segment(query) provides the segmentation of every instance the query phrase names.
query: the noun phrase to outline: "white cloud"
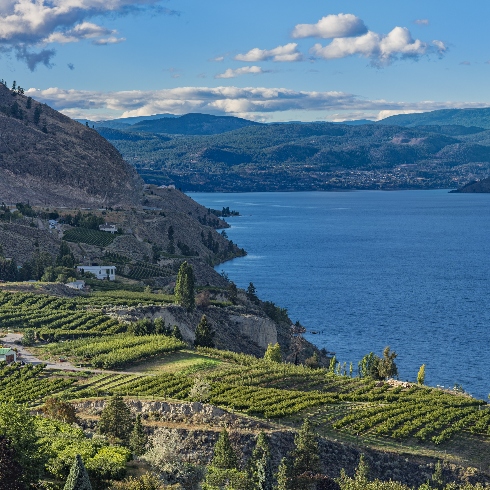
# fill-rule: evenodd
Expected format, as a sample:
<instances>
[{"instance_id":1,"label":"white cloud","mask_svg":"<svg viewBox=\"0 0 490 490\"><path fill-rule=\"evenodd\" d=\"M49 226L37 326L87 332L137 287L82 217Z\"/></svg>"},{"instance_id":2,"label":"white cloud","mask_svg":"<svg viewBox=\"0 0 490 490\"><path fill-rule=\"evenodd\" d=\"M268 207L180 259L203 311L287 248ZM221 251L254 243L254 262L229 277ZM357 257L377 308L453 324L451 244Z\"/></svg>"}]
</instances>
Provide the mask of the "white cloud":
<instances>
[{"instance_id":1,"label":"white cloud","mask_svg":"<svg viewBox=\"0 0 490 490\"><path fill-rule=\"evenodd\" d=\"M420 25L429 25L429 20L427 19L418 19L414 21L415 24Z\"/></svg>"},{"instance_id":2,"label":"white cloud","mask_svg":"<svg viewBox=\"0 0 490 490\"><path fill-rule=\"evenodd\" d=\"M235 78L242 75L249 74L255 74L253 75L265 73L260 66L246 66L237 69L233 69L229 68L223 73L217 75L213 78L222 79Z\"/></svg>"},{"instance_id":3,"label":"white cloud","mask_svg":"<svg viewBox=\"0 0 490 490\"><path fill-rule=\"evenodd\" d=\"M394 109L396 110L385 110L379 111L378 116L377 114L376 120L381 120L391 116L403 114L408 114L421 113L425 111L423 110L411 109L402 110L398 110Z\"/></svg>"},{"instance_id":4,"label":"white cloud","mask_svg":"<svg viewBox=\"0 0 490 490\"><path fill-rule=\"evenodd\" d=\"M316 24L300 24L296 25L292 33L292 38L320 37L321 38L337 38L358 36L367 33L367 28L361 19L352 14L345 14L341 13L336 15L328 15L319 20Z\"/></svg>"},{"instance_id":5,"label":"white cloud","mask_svg":"<svg viewBox=\"0 0 490 490\"><path fill-rule=\"evenodd\" d=\"M110 44L116 42L121 42L124 38L116 38L113 31L88 22L87 19L107 15L115 15L130 11L136 11L150 8L159 9L158 11L165 14L175 14L175 12L158 7L162 0L0 0L0 46L3 52L15 50L17 58L25 60L28 64L29 68L34 69L38 63L29 63L24 51L40 43L63 43L75 42L84 39L110 35L96 44ZM41 62L48 66L50 62L45 63L47 52L52 57L51 50L44 50L39 53L27 52L31 60L40 55Z\"/></svg>"},{"instance_id":6,"label":"white cloud","mask_svg":"<svg viewBox=\"0 0 490 490\"><path fill-rule=\"evenodd\" d=\"M97 45L102 45L117 44L125 41L127 39L123 37L122 38L118 38L114 36L112 36L108 38L103 38L96 40L93 41L92 44Z\"/></svg>"},{"instance_id":7,"label":"white cloud","mask_svg":"<svg viewBox=\"0 0 490 490\"><path fill-rule=\"evenodd\" d=\"M95 113L113 114L113 117L126 117L166 113L183 114L191 112L200 112L219 115L229 114L256 119L265 119L285 113L299 112L304 115L309 112L316 114L320 112L338 114L355 112L360 118L371 117L377 113L379 118L394 114L452 108L489 107L488 103L442 102L426 101L410 103L368 99L344 92L315 92L297 91L281 88L250 87L242 88L232 87L184 87L151 91L138 91L102 92L60 89L55 87L44 90L32 88L25 93L42 102L45 102L68 115L76 114L80 117L88 117Z\"/></svg>"},{"instance_id":8,"label":"white cloud","mask_svg":"<svg viewBox=\"0 0 490 490\"><path fill-rule=\"evenodd\" d=\"M225 57L223 56L218 56L214 58L208 61L220 62L224 61Z\"/></svg>"},{"instance_id":9,"label":"white cloud","mask_svg":"<svg viewBox=\"0 0 490 490\"><path fill-rule=\"evenodd\" d=\"M233 59L240 61L251 62L255 62L271 60L277 62L288 62L301 61L303 58L302 54L297 50L297 43L289 43L283 46L279 46L270 50L265 50L257 48L252 49L244 54L239 54Z\"/></svg>"},{"instance_id":10,"label":"white cloud","mask_svg":"<svg viewBox=\"0 0 490 490\"><path fill-rule=\"evenodd\" d=\"M361 36L345 38L334 38L331 43L325 46L318 43L313 46L311 53L319 57L326 59L335 59L355 55L359 55L371 59L372 63L379 66L388 64L398 58L417 58L429 52L435 47L440 55L448 48L440 41L433 41L432 46L429 44L417 39L413 39L409 30L403 27L396 27L386 35L381 35L371 31Z\"/></svg>"},{"instance_id":11,"label":"white cloud","mask_svg":"<svg viewBox=\"0 0 490 490\"><path fill-rule=\"evenodd\" d=\"M117 31L108 29L104 27L88 22L84 22L77 25L73 28L64 32L55 31L42 41L46 44L55 42L63 44L66 43L77 42L83 39L93 38L115 34Z\"/></svg>"}]
</instances>

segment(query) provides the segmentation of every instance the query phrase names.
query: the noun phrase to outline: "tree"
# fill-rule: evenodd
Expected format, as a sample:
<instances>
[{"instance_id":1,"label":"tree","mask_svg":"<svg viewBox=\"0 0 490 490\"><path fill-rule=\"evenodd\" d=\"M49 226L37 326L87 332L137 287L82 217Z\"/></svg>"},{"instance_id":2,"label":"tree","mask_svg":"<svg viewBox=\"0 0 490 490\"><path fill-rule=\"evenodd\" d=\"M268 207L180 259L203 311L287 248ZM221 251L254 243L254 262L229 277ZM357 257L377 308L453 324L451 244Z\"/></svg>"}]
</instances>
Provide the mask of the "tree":
<instances>
[{"instance_id":1,"label":"tree","mask_svg":"<svg viewBox=\"0 0 490 490\"><path fill-rule=\"evenodd\" d=\"M365 355L362 359L358 364L359 377L363 378L367 377L371 377L375 379L379 379L379 373L378 369L380 358L372 352L368 353L370 354Z\"/></svg>"},{"instance_id":2,"label":"tree","mask_svg":"<svg viewBox=\"0 0 490 490\"><path fill-rule=\"evenodd\" d=\"M37 105L34 111L34 115L33 118L34 122L36 125L39 124L40 119L42 111L41 106L39 105Z\"/></svg>"},{"instance_id":3,"label":"tree","mask_svg":"<svg viewBox=\"0 0 490 490\"><path fill-rule=\"evenodd\" d=\"M37 482L44 467L44 463L40 457L35 425L34 424L34 417L30 415L26 406L13 403L14 402L0 402L0 435L8 439L19 463L23 470L22 481L28 486L33 483Z\"/></svg>"},{"instance_id":4,"label":"tree","mask_svg":"<svg viewBox=\"0 0 490 490\"><path fill-rule=\"evenodd\" d=\"M176 325L174 325L171 332L171 335L175 338L183 341L183 337L180 328Z\"/></svg>"},{"instance_id":5,"label":"tree","mask_svg":"<svg viewBox=\"0 0 490 490\"><path fill-rule=\"evenodd\" d=\"M31 109L32 105L32 97L29 96L27 99L26 103L26 107L27 109Z\"/></svg>"},{"instance_id":6,"label":"tree","mask_svg":"<svg viewBox=\"0 0 490 490\"><path fill-rule=\"evenodd\" d=\"M111 483L110 490L163 490L162 482L160 480L157 476L151 473L146 473L141 476L136 478L131 476L127 479L123 481L119 482L115 481Z\"/></svg>"},{"instance_id":7,"label":"tree","mask_svg":"<svg viewBox=\"0 0 490 490\"><path fill-rule=\"evenodd\" d=\"M390 347L386 346L383 352L383 356L380 360L378 364L378 373L380 379L385 379L390 377L394 377L398 375L398 370L396 365L394 361L396 359L397 355L395 351L390 352Z\"/></svg>"},{"instance_id":8,"label":"tree","mask_svg":"<svg viewBox=\"0 0 490 490\"><path fill-rule=\"evenodd\" d=\"M98 426L98 430L101 434L106 435L112 438L121 440L124 443L128 443L130 435L133 425L131 413L129 408L123 400L121 396L115 395L108 401L101 414Z\"/></svg>"},{"instance_id":9,"label":"tree","mask_svg":"<svg viewBox=\"0 0 490 490\"><path fill-rule=\"evenodd\" d=\"M195 280L192 266L185 261L180 267L178 273L175 288L175 296L176 302L191 312L195 307Z\"/></svg>"},{"instance_id":10,"label":"tree","mask_svg":"<svg viewBox=\"0 0 490 490\"><path fill-rule=\"evenodd\" d=\"M308 367L315 369L321 366L320 365L318 354L315 352L314 352L311 357L310 357L305 360L305 365Z\"/></svg>"},{"instance_id":11,"label":"tree","mask_svg":"<svg viewBox=\"0 0 490 490\"><path fill-rule=\"evenodd\" d=\"M418 372L417 377L417 382L419 385L423 385L425 381L425 364L422 364Z\"/></svg>"},{"instance_id":12,"label":"tree","mask_svg":"<svg viewBox=\"0 0 490 490\"><path fill-rule=\"evenodd\" d=\"M68 478L66 482L63 490L92 490L92 486L91 486L87 471L80 456L76 455L75 459L71 468Z\"/></svg>"},{"instance_id":13,"label":"tree","mask_svg":"<svg viewBox=\"0 0 490 490\"><path fill-rule=\"evenodd\" d=\"M76 411L73 405L68 402L63 401L55 397L49 397L42 408L42 412L48 417L70 424L77 423L78 419L76 415Z\"/></svg>"},{"instance_id":14,"label":"tree","mask_svg":"<svg viewBox=\"0 0 490 490\"><path fill-rule=\"evenodd\" d=\"M316 474L320 472L320 463L318 442L312 428L311 424L307 418L295 438L295 449L291 452L292 466L292 472L293 488L296 490L309 490L311 482L307 475L312 474Z\"/></svg>"},{"instance_id":15,"label":"tree","mask_svg":"<svg viewBox=\"0 0 490 490\"><path fill-rule=\"evenodd\" d=\"M281 460L276 477L277 479L277 483L276 490L294 490L292 480L292 464L290 458L285 457Z\"/></svg>"},{"instance_id":16,"label":"tree","mask_svg":"<svg viewBox=\"0 0 490 490\"><path fill-rule=\"evenodd\" d=\"M229 435L226 429L223 429L220 434L214 448L213 458L210 464L216 468L223 469L238 469L238 457L230 442Z\"/></svg>"},{"instance_id":17,"label":"tree","mask_svg":"<svg viewBox=\"0 0 490 490\"><path fill-rule=\"evenodd\" d=\"M240 470L238 464L238 457L230 442L227 430L223 429L219 436L214 448L214 454L207 471L203 486L203 490L219 490L223 489L246 490L248 486L246 472Z\"/></svg>"},{"instance_id":18,"label":"tree","mask_svg":"<svg viewBox=\"0 0 490 490\"><path fill-rule=\"evenodd\" d=\"M26 329L24 332L21 342L23 346L30 346L34 345L35 341L35 333L33 329Z\"/></svg>"},{"instance_id":19,"label":"tree","mask_svg":"<svg viewBox=\"0 0 490 490\"><path fill-rule=\"evenodd\" d=\"M232 304L236 304L238 301L238 289L235 283L231 282L229 285L227 290L229 299Z\"/></svg>"},{"instance_id":20,"label":"tree","mask_svg":"<svg viewBox=\"0 0 490 490\"><path fill-rule=\"evenodd\" d=\"M246 471L248 483L250 487L250 490L273 490L273 473L271 459L270 448L266 436L264 432L260 432L257 438L256 445L248 462Z\"/></svg>"},{"instance_id":21,"label":"tree","mask_svg":"<svg viewBox=\"0 0 490 490\"><path fill-rule=\"evenodd\" d=\"M215 335L210 326L205 315L203 315L196 329L195 334L194 346L196 347L200 346L201 347L209 347L214 348L214 335Z\"/></svg>"},{"instance_id":22,"label":"tree","mask_svg":"<svg viewBox=\"0 0 490 490\"><path fill-rule=\"evenodd\" d=\"M275 343L277 344L268 344L267 350L266 351L264 355L264 360L265 360L278 363L282 363L282 358L281 349L279 343Z\"/></svg>"},{"instance_id":23,"label":"tree","mask_svg":"<svg viewBox=\"0 0 490 490\"><path fill-rule=\"evenodd\" d=\"M259 300L256 294L256 289L252 282L250 282L246 292L247 298L254 303L258 303Z\"/></svg>"},{"instance_id":24,"label":"tree","mask_svg":"<svg viewBox=\"0 0 490 490\"><path fill-rule=\"evenodd\" d=\"M5 436L0 436L0 480L3 490L25 490L25 486L22 480L22 467L16 459L14 450L11 446L10 442Z\"/></svg>"},{"instance_id":25,"label":"tree","mask_svg":"<svg viewBox=\"0 0 490 490\"><path fill-rule=\"evenodd\" d=\"M137 414L130 436L129 441L129 446L134 455L141 456L145 451L147 440L147 436L144 431L143 426L141 422L141 414Z\"/></svg>"}]
</instances>

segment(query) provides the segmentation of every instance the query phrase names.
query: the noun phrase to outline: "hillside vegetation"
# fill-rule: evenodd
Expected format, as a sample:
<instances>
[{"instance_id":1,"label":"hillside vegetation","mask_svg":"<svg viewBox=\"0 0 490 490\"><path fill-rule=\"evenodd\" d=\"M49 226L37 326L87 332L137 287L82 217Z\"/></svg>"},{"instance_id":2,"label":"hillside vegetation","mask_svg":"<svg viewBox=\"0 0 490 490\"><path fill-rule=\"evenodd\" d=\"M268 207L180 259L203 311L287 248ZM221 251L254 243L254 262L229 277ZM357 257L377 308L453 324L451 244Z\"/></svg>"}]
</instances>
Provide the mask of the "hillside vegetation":
<instances>
[{"instance_id":1,"label":"hillside vegetation","mask_svg":"<svg viewBox=\"0 0 490 490\"><path fill-rule=\"evenodd\" d=\"M490 167L490 149L479 141L487 142L488 136L483 129L458 126L425 126L421 128L403 128L376 124L350 125L323 123L255 125L225 132L218 129L214 135L194 135L190 123L188 131L182 126L178 136L163 131L172 124L183 123L186 116L180 118L145 121L117 131L98 128L99 132L111 141L148 183L174 183L185 190L228 191L362 189L431 188L451 187L488 174ZM146 132L159 125L163 125L154 133L137 131L144 124ZM207 124L214 125L213 119L209 119ZM203 119L212 117L201 115Z\"/></svg>"}]
</instances>

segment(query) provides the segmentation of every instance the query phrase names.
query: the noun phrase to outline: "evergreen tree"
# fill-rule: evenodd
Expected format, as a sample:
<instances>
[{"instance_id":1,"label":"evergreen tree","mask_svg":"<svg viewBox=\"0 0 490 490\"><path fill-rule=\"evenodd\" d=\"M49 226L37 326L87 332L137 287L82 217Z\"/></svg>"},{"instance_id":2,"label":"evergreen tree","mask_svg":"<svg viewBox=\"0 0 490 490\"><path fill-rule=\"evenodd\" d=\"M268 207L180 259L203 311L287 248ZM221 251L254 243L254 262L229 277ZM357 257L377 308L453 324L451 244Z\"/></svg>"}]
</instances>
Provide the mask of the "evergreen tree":
<instances>
[{"instance_id":1,"label":"evergreen tree","mask_svg":"<svg viewBox=\"0 0 490 490\"><path fill-rule=\"evenodd\" d=\"M137 414L136 418L129 440L129 446L134 455L141 456L145 451L147 440L147 436L144 431L143 426L141 422L141 414Z\"/></svg>"},{"instance_id":2,"label":"evergreen tree","mask_svg":"<svg viewBox=\"0 0 490 490\"><path fill-rule=\"evenodd\" d=\"M195 280L192 266L185 261L180 267L178 272L175 289L175 296L176 302L191 312L195 307Z\"/></svg>"},{"instance_id":3,"label":"evergreen tree","mask_svg":"<svg viewBox=\"0 0 490 490\"><path fill-rule=\"evenodd\" d=\"M69 475L63 490L93 490L86 470L82 460L80 456L76 455L75 459L71 467Z\"/></svg>"},{"instance_id":4,"label":"evergreen tree","mask_svg":"<svg viewBox=\"0 0 490 490\"><path fill-rule=\"evenodd\" d=\"M34 114L33 119L35 124L39 124L40 119L42 110L40 105L37 105L34 111Z\"/></svg>"},{"instance_id":5,"label":"evergreen tree","mask_svg":"<svg viewBox=\"0 0 490 490\"><path fill-rule=\"evenodd\" d=\"M101 434L118 439L127 444L133 425L131 413L129 408L123 400L121 396L115 395L109 401L104 408L101 414L98 426L98 430Z\"/></svg>"},{"instance_id":6,"label":"evergreen tree","mask_svg":"<svg viewBox=\"0 0 490 490\"><path fill-rule=\"evenodd\" d=\"M279 466L277 476L276 474L277 481L277 485L275 490L294 490L292 479L292 468L291 459L284 457L281 461Z\"/></svg>"},{"instance_id":7,"label":"evergreen tree","mask_svg":"<svg viewBox=\"0 0 490 490\"><path fill-rule=\"evenodd\" d=\"M25 490L26 487L22 481L22 468L18 461L16 460L14 451L9 440L5 436L0 436L0 479L2 490Z\"/></svg>"},{"instance_id":8,"label":"evergreen tree","mask_svg":"<svg viewBox=\"0 0 490 490\"><path fill-rule=\"evenodd\" d=\"M183 340L183 337L179 327L176 325L174 325L172 329L172 336L179 340Z\"/></svg>"},{"instance_id":9,"label":"evergreen tree","mask_svg":"<svg viewBox=\"0 0 490 490\"><path fill-rule=\"evenodd\" d=\"M264 355L264 360L265 360L278 363L282 363L282 358L281 349L279 343L275 343L277 344L268 344L267 350L266 351Z\"/></svg>"},{"instance_id":10,"label":"evergreen tree","mask_svg":"<svg viewBox=\"0 0 490 490\"><path fill-rule=\"evenodd\" d=\"M213 458L211 462L211 466L220 469L238 469L238 458L236 453L231 444L227 430L223 429L220 434L214 448Z\"/></svg>"},{"instance_id":11,"label":"evergreen tree","mask_svg":"<svg viewBox=\"0 0 490 490\"><path fill-rule=\"evenodd\" d=\"M256 294L256 289L252 282L250 282L246 292L247 298L254 303L258 303L259 300Z\"/></svg>"},{"instance_id":12,"label":"evergreen tree","mask_svg":"<svg viewBox=\"0 0 490 490\"><path fill-rule=\"evenodd\" d=\"M308 419L305 419L304 423L295 438L295 449L291 452L292 466L292 474L293 488L296 490L308 490L311 485L309 478L304 474L316 474L320 472L320 463L318 442Z\"/></svg>"},{"instance_id":13,"label":"evergreen tree","mask_svg":"<svg viewBox=\"0 0 490 490\"><path fill-rule=\"evenodd\" d=\"M209 347L214 348L214 335L215 335L210 326L205 315L203 315L196 329L195 334L194 346L196 347L200 346L201 347Z\"/></svg>"},{"instance_id":14,"label":"evergreen tree","mask_svg":"<svg viewBox=\"0 0 490 490\"><path fill-rule=\"evenodd\" d=\"M247 478L250 490L273 490L273 473L271 461L270 448L266 436L264 432L260 432L257 438L257 441L251 457L248 462L247 467Z\"/></svg>"},{"instance_id":15,"label":"evergreen tree","mask_svg":"<svg viewBox=\"0 0 490 490\"><path fill-rule=\"evenodd\" d=\"M223 490L227 489L240 490L248 490L247 472L240 471L238 464L238 457L231 445L226 429L223 429L215 445L213 458L207 469L206 476L202 486L203 490Z\"/></svg>"}]
</instances>

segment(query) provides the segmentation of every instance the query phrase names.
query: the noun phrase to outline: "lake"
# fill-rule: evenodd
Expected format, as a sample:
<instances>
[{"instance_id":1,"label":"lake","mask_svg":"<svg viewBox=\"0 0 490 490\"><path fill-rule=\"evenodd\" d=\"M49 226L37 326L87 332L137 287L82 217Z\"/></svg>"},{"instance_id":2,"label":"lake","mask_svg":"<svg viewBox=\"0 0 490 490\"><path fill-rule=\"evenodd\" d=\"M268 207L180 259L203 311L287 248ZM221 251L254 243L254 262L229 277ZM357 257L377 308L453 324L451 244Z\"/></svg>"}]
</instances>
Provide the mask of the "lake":
<instances>
[{"instance_id":1,"label":"lake","mask_svg":"<svg viewBox=\"0 0 490 490\"><path fill-rule=\"evenodd\" d=\"M253 281L260 299L272 301L287 309L292 320L298 320L309 330L305 337L318 346L334 352L340 362L356 363L371 350L381 356L386 344L398 353L397 363L401 380L415 381L419 367L426 363L426 384L450 387L458 384L474 396L486 399L490 391L487 369L490 359L490 312L487 303L490 293L490 194L451 194L444 190L429 191L382 191L219 194L215 193L192 193L188 195L205 206L220 209L224 206L240 212L241 216L228 218L231 228L226 230L230 239L247 250L248 256L230 261L217 267L242 289Z\"/></svg>"}]
</instances>

